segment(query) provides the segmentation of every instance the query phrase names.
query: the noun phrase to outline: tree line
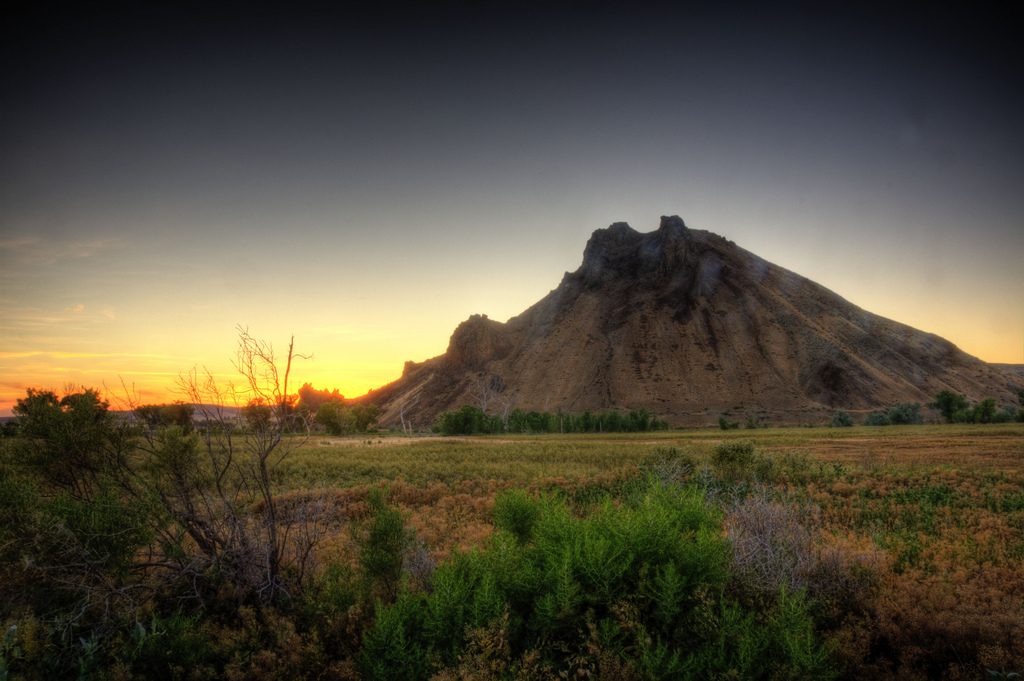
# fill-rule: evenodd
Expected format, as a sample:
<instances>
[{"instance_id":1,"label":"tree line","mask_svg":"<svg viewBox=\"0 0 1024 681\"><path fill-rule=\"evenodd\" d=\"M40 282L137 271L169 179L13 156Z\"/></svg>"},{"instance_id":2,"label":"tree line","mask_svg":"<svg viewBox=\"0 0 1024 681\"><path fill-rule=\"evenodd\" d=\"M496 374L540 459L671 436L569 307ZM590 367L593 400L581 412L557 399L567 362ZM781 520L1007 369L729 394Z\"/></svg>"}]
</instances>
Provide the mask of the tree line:
<instances>
[{"instance_id":1,"label":"tree line","mask_svg":"<svg viewBox=\"0 0 1024 681\"><path fill-rule=\"evenodd\" d=\"M946 390L939 392L934 401L923 406L936 410L946 423L975 423L980 424L997 423L1024 422L1024 389L1018 389L1017 394L1021 406L1007 405L1000 407L995 399L990 397L974 403L970 402L965 395ZM869 426L909 425L923 424L924 420L921 403L901 403L885 409L873 411L865 416L864 425ZM853 419L847 411L839 410L833 416L829 425L833 427L847 427L855 425Z\"/></svg>"},{"instance_id":2,"label":"tree line","mask_svg":"<svg viewBox=\"0 0 1024 681\"><path fill-rule=\"evenodd\" d=\"M489 415L477 406L465 405L458 409L444 412L438 416L433 430L443 435L465 435L515 433L519 434L542 433L583 433L642 432L666 430L670 427L665 420L658 419L645 409L635 409L624 412L613 410L598 412L567 413L559 412L513 410L504 415Z\"/></svg>"}]
</instances>

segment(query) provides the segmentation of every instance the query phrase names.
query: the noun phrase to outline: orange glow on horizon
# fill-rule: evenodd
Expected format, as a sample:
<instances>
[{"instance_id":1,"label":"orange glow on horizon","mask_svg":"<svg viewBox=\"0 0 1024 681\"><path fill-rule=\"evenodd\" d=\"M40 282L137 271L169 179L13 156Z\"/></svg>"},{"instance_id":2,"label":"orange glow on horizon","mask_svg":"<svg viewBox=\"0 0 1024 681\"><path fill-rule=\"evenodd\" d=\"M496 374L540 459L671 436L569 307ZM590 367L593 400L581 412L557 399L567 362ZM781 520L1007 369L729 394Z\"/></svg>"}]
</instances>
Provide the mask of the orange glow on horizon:
<instances>
[{"instance_id":1,"label":"orange glow on horizon","mask_svg":"<svg viewBox=\"0 0 1024 681\"><path fill-rule=\"evenodd\" d=\"M126 353L65 350L0 351L0 374L8 378L0 383L0 416L10 415L13 407L29 388L45 389L60 393L84 387L99 389L115 408L124 408L130 398L139 403L164 403L187 399L177 381L193 368L208 369L224 387L233 382L238 387L245 382L231 363L234 348L226 343L208 343L206 347L223 347L219 357L197 357L191 361L184 356L161 353ZM405 361L419 362L442 353L446 347L445 334L434 334L433 347L396 344L370 352L380 339L361 340L353 337L344 346L321 342L303 345L301 334L296 334L296 353L313 354L309 360L296 359L289 382L289 393L293 394L306 382L318 389L337 389L348 398L360 396L400 378ZM1021 363L1012 350L978 329L943 329L907 319L911 325L947 338L972 355L997 363Z\"/></svg>"},{"instance_id":2,"label":"orange glow on horizon","mask_svg":"<svg viewBox=\"0 0 1024 681\"><path fill-rule=\"evenodd\" d=\"M179 382L194 368L211 371L222 388L232 383L239 388L244 387L245 381L226 356L216 361L181 362L179 370L163 367L173 362L174 358L142 354L132 356L70 351L50 352L39 351L0 352L0 365L13 380L0 381L0 416L9 416L18 399L23 398L29 388L49 390L59 394L84 388L98 389L115 409L123 409L131 402L144 404L189 401ZM359 397L400 377L406 359L398 360L382 357L342 364L331 364L317 361L317 352L311 360L295 359L289 379L288 392L294 395L303 384L309 383L318 389L339 390L346 398ZM413 361L419 361L440 353L443 349L418 357ZM118 363L119 367L111 366L110 360Z\"/></svg>"}]
</instances>

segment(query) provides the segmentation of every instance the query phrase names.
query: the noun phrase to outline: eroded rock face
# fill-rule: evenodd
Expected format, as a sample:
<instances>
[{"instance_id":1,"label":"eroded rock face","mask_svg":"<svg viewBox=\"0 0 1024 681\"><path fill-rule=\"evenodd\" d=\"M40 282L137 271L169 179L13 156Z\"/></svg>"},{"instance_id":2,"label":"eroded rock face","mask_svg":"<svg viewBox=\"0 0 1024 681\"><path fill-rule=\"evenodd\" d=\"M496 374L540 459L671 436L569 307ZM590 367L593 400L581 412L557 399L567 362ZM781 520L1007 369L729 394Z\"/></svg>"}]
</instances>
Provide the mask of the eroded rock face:
<instances>
[{"instance_id":1,"label":"eroded rock face","mask_svg":"<svg viewBox=\"0 0 1024 681\"><path fill-rule=\"evenodd\" d=\"M533 306L504 324L476 314L457 327L445 354L421 363L408 363L401 378L368 396L383 407L383 423L397 422L399 411L424 427L440 412L466 404L488 405L489 412L509 408L576 411L616 407L645 408L675 424L712 423L722 413L753 415L779 423L819 421L837 407L860 411L907 401L926 402L942 389L953 389L975 400L989 395L1011 403L1016 379L968 355L944 339L868 313L821 286L762 259L715 234L689 228L678 216L663 217L657 230L641 234L623 222L595 231L587 244L580 269L566 275L558 287Z\"/></svg>"},{"instance_id":2,"label":"eroded rock face","mask_svg":"<svg viewBox=\"0 0 1024 681\"><path fill-rule=\"evenodd\" d=\"M444 357L450 368L455 370L478 371L484 369L488 362L502 358L510 348L511 340L504 331L504 325L490 319L485 315L473 315L468 319L458 325L451 338L448 349Z\"/></svg>"}]
</instances>

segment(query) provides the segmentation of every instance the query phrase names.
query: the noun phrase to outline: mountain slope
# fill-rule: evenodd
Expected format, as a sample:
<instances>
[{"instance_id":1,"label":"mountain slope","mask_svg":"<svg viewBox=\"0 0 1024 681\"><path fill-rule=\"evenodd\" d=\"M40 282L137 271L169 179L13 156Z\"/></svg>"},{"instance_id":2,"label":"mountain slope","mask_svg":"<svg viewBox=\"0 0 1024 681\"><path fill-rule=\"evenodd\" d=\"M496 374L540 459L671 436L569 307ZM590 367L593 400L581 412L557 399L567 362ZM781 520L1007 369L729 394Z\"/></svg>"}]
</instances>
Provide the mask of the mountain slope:
<instances>
[{"instance_id":1,"label":"mountain slope","mask_svg":"<svg viewBox=\"0 0 1024 681\"><path fill-rule=\"evenodd\" d=\"M943 339L862 310L822 286L764 260L715 234L687 228L679 217L663 217L659 229L643 235L622 222L594 232L585 249L582 265L542 300L505 324L475 314L456 328L446 353L421 363L407 363L401 378L366 397L382 407L382 423L392 424L404 419L425 427L439 412L467 404L484 405L489 413L511 408L578 411L616 407L645 408L675 424L708 423L722 413L757 415L778 422L814 421L838 407L860 410L907 401L925 402L945 388L979 399L985 395L1012 402L1011 379Z\"/></svg>"}]
</instances>

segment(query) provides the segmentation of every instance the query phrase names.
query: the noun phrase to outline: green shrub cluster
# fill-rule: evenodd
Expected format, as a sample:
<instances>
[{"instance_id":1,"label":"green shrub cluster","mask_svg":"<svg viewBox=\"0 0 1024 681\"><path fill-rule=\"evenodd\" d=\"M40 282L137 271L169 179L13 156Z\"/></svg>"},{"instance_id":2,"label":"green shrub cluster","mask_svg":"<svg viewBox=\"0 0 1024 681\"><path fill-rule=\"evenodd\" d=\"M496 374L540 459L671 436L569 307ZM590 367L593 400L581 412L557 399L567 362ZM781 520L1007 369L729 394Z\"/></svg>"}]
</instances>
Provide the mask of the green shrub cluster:
<instances>
[{"instance_id":1,"label":"green shrub cluster","mask_svg":"<svg viewBox=\"0 0 1024 681\"><path fill-rule=\"evenodd\" d=\"M846 411L838 410L833 415L829 424L832 427L853 427L853 421L850 415Z\"/></svg>"},{"instance_id":2,"label":"green shrub cluster","mask_svg":"<svg viewBox=\"0 0 1024 681\"><path fill-rule=\"evenodd\" d=\"M553 497L531 498L517 491L499 497L494 514L498 531L486 549L456 556L436 570L429 592L404 589L393 604L380 606L374 626L365 634L359 663L365 679L424 679L471 664L479 650L480 632L491 631L489 651L510 679L518 674L566 678L597 667L617 670L622 676L652 679L720 678L828 678L832 675L826 651L816 638L804 596L780 590L768 607L755 611L728 593L730 554L719 515L694 488L652 485L633 505L605 503L585 518L575 517L564 502Z\"/></svg>"},{"instance_id":3,"label":"green shrub cluster","mask_svg":"<svg viewBox=\"0 0 1024 681\"><path fill-rule=\"evenodd\" d=\"M748 441L732 441L721 443L714 448L710 461L712 468L719 479L727 483L748 482L755 479L760 480L767 480L772 474L773 464L771 460L756 452L753 443Z\"/></svg>"},{"instance_id":4,"label":"green shrub cluster","mask_svg":"<svg viewBox=\"0 0 1024 681\"><path fill-rule=\"evenodd\" d=\"M1005 405L1000 409L994 398L986 398L977 403L972 404L962 395L957 395L944 391L936 397L936 402L931 405L939 410L945 420L949 423L1004 423L1018 421L1024 421L1024 411L1012 405Z\"/></svg>"},{"instance_id":5,"label":"green shrub cluster","mask_svg":"<svg viewBox=\"0 0 1024 681\"><path fill-rule=\"evenodd\" d=\"M331 435L341 435L355 433L365 433L372 430L379 414L379 409L376 405L364 404L347 405L339 401L326 401L318 407L314 418L315 422L321 426Z\"/></svg>"},{"instance_id":6,"label":"green shrub cluster","mask_svg":"<svg viewBox=\"0 0 1024 681\"><path fill-rule=\"evenodd\" d=\"M464 435L510 433L557 433L644 432L669 429L667 422L656 418L644 409L637 409L624 412L612 410L600 413L585 412L577 414L513 410L504 416L490 415L476 406L466 405L458 409L439 414L434 430L444 435Z\"/></svg>"},{"instance_id":7,"label":"green shrub cluster","mask_svg":"<svg viewBox=\"0 0 1024 681\"><path fill-rule=\"evenodd\" d=\"M718 420L718 423L721 430L732 430L739 429L740 425L738 421L732 421L728 419L723 415L721 415Z\"/></svg>"},{"instance_id":8,"label":"green shrub cluster","mask_svg":"<svg viewBox=\"0 0 1024 681\"><path fill-rule=\"evenodd\" d=\"M923 419L921 413L921 405L918 403L902 403L893 406L883 411L878 411L868 414L865 420L865 425L870 426L909 425L914 425L923 423Z\"/></svg>"}]
</instances>

